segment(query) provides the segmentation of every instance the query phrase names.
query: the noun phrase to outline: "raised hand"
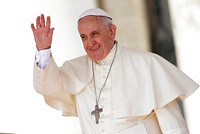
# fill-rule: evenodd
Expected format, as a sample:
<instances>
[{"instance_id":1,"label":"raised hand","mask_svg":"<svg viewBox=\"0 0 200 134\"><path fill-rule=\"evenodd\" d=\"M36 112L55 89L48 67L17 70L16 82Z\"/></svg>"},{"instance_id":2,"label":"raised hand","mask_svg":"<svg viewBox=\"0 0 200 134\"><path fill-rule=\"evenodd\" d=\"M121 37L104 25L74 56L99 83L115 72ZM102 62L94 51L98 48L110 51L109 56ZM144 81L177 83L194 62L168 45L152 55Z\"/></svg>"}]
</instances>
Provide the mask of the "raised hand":
<instances>
[{"instance_id":1,"label":"raised hand","mask_svg":"<svg viewBox=\"0 0 200 134\"><path fill-rule=\"evenodd\" d=\"M32 22L31 27L31 28L33 32L35 41L36 42L36 46L38 50L40 50L47 49L51 47L52 39L53 32L54 28L50 28L51 22L50 18L48 15L46 19L46 25L45 23L45 19L43 14L42 13L40 17L39 15L36 19L36 28Z\"/></svg>"}]
</instances>

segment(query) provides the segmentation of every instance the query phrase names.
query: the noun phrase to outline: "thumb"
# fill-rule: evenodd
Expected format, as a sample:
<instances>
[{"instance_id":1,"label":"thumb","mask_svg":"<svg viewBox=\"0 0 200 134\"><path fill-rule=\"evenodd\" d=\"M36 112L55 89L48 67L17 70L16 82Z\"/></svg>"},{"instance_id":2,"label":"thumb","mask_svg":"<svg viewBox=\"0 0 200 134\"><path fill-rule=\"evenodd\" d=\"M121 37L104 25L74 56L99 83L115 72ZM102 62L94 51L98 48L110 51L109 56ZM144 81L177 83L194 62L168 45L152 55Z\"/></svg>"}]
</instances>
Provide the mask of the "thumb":
<instances>
[{"instance_id":1,"label":"thumb","mask_svg":"<svg viewBox=\"0 0 200 134\"><path fill-rule=\"evenodd\" d=\"M50 39L51 38L52 39L54 28L51 28L48 35Z\"/></svg>"},{"instance_id":2,"label":"thumb","mask_svg":"<svg viewBox=\"0 0 200 134\"><path fill-rule=\"evenodd\" d=\"M54 28L51 28L49 31L48 36L51 41L52 41Z\"/></svg>"}]
</instances>

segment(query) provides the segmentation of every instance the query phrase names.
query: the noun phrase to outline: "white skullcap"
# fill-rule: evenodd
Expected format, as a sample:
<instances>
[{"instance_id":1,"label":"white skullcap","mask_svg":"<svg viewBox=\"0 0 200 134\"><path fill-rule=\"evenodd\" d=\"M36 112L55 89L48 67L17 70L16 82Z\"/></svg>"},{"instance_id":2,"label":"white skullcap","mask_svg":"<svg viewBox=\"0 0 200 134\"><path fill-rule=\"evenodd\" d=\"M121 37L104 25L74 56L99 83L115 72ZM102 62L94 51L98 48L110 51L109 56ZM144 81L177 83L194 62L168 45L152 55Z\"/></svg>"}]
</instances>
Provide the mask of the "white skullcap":
<instances>
[{"instance_id":1,"label":"white skullcap","mask_svg":"<svg viewBox=\"0 0 200 134\"><path fill-rule=\"evenodd\" d=\"M89 9L82 13L79 18L78 21L83 18L87 16L101 16L110 18L112 21L112 17L105 11L99 8L91 8L93 9Z\"/></svg>"}]
</instances>

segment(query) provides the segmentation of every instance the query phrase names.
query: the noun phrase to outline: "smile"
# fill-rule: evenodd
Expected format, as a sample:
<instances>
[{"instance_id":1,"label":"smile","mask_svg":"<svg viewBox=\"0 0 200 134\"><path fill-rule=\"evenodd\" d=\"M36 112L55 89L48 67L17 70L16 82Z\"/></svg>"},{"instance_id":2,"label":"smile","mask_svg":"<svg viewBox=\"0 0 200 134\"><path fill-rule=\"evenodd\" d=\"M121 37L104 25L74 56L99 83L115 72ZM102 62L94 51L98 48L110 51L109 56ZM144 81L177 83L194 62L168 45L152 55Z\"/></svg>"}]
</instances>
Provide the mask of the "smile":
<instances>
[{"instance_id":1,"label":"smile","mask_svg":"<svg viewBox=\"0 0 200 134\"><path fill-rule=\"evenodd\" d=\"M99 49L100 48L100 44L99 46L95 46L89 49L92 51L95 51Z\"/></svg>"}]
</instances>

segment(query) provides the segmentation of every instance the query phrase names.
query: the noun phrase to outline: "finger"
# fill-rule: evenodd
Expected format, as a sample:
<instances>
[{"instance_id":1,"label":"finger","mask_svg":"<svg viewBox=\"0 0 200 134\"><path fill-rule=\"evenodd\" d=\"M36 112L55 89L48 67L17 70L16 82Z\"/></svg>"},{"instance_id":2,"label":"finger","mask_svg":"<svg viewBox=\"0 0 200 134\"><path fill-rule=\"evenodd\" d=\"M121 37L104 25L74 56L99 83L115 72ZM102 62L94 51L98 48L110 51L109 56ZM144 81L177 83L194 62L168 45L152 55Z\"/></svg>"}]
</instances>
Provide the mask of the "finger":
<instances>
[{"instance_id":1,"label":"finger","mask_svg":"<svg viewBox=\"0 0 200 134\"><path fill-rule=\"evenodd\" d=\"M33 23L32 22L31 27L32 31L36 30L35 29L35 27Z\"/></svg>"},{"instance_id":2,"label":"finger","mask_svg":"<svg viewBox=\"0 0 200 134\"><path fill-rule=\"evenodd\" d=\"M38 16L36 20L36 28L40 28L41 26L40 20L40 16Z\"/></svg>"},{"instance_id":3,"label":"finger","mask_svg":"<svg viewBox=\"0 0 200 134\"><path fill-rule=\"evenodd\" d=\"M44 14L41 14L41 27L45 27L45 23Z\"/></svg>"},{"instance_id":4,"label":"finger","mask_svg":"<svg viewBox=\"0 0 200 134\"><path fill-rule=\"evenodd\" d=\"M49 35L48 35L51 40L52 40L52 39L54 28L51 28L49 32Z\"/></svg>"},{"instance_id":5,"label":"finger","mask_svg":"<svg viewBox=\"0 0 200 134\"><path fill-rule=\"evenodd\" d=\"M49 30L50 29L51 21L50 16L47 16L47 19L46 26Z\"/></svg>"}]
</instances>

